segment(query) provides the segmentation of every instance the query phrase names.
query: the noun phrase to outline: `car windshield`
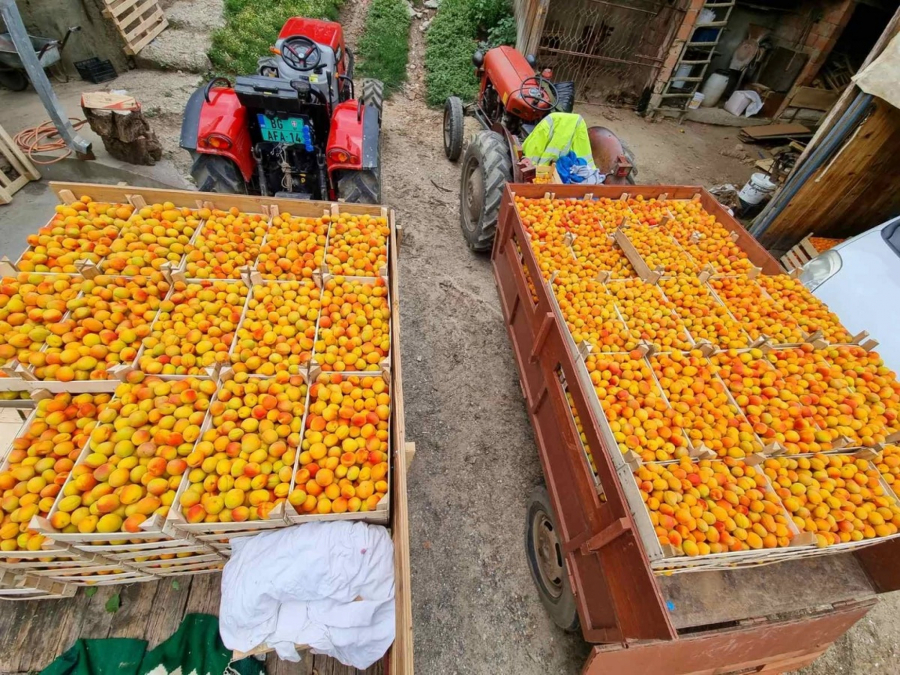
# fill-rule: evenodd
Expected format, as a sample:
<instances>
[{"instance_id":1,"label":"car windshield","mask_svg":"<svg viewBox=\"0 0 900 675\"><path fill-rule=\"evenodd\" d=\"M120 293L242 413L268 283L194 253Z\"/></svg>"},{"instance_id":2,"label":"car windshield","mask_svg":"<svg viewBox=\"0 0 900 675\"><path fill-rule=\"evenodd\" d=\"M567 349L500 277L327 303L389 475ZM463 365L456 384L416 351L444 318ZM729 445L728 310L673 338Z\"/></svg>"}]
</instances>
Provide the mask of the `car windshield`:
<instances>
[{"instance_id":1,"label":"car windshield","mask_svg":"<svg viewBox=\"0 0 900 675\"><path fill-rule=\"evenodd\" d=\"M900 257L900 219L896 219L894 222L886 226L882 231L882 237L891 249Z\"/></svg>"}]
</instances>

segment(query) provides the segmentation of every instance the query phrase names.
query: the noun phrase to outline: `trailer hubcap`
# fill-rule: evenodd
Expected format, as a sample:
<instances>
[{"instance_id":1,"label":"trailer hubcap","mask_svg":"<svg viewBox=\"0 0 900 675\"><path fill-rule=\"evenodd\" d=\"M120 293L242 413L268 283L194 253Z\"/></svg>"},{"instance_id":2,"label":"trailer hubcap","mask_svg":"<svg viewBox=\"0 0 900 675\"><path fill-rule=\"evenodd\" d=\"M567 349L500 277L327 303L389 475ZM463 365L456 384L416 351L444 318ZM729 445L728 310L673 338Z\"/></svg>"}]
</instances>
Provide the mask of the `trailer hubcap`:
<instances>
[{"instance_id":1,"label":"trailer hubcap","mask_svg":"<svg viewBox=\"0 0 900 675\"><path fill-rule=\"evenodd\" d=\"M467 164L465 168L465 174L466 178L464 182L465 188L464 205L465 203L465 218L467 229L474 231L475 228L473 224L478 223L483 209L484 199L484 179L478 161L473 158Z\"/></svg>"},{"instance_id":2,"label":"trailer hubcap","mask_svg":"<svg viewBox=\"0 0 900 675\"><path fill-rule=\"evenodd\" d=\"M563 579L564 571L560 546L554 527L547 514L542 512L537 514L533 521L533 540L537 556L538 568L544 588L554 598L559 598L563 590Z\"/></svg>"}]
</instances>

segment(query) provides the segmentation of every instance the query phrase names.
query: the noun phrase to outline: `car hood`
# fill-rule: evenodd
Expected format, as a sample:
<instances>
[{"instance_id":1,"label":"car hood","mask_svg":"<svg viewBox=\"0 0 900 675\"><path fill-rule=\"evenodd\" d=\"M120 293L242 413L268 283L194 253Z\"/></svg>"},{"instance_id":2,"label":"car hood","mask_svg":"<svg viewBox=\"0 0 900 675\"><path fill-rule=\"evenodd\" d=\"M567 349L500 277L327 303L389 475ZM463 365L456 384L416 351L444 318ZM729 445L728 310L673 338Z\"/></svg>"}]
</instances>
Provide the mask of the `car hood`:
<instances>
[{"instance_id":1,"label":"car hood","mask_svg":"<svg viewBox=\"0 0 900 675\"><path fill-rule=\"evenodd\" d=\"M882 239L881 226L835 249L842 257L841 270L817 288L814 294L827 304L831 310L837 313L845 327L853 334L866 330L879 344L877 350L889 367L895 372L900 373L900 295L900 256Z\"/></svg>"}]
</instances>

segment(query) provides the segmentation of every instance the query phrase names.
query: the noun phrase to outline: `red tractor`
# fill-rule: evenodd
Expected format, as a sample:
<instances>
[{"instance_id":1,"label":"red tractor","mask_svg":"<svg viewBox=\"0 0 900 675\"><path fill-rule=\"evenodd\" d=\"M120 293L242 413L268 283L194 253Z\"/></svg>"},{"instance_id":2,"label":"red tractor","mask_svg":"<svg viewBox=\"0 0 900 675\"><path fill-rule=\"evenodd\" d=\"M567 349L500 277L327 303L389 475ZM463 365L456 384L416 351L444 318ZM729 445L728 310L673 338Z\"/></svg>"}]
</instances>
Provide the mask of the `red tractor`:
<instances>
[{"instance_id":1,"label":"red tractor","mask_svg":"<svg viewBox=\"0 0 900 675\"><path fill-rule=\"evenodd\" d=\"M484 129L470 138L463 161L460 192L460 216L461 226L469 247L476 251L488 251L493 244L504 184L508 182L533 182L537 170L522 153L521 144L540 121L553 111L571 112L574 106L574 83L566 82L555 84L551 81L552 73L548 68L536 75L534 58L524 56L512 47L501 46L483 53L479 51L473 55L473 63L480 81L480 92L475 102L465 107L458 97L449 97L444 106L443 129L445 155L453 162L462 154L465 114L473 116ZM605 184L633 183L633 166L626 148L612 132L602 127L590 127L589 132L594 161L601 173L606 175Z\"/></svg>"},{"instance_id":2,"label":"red tractor","mask_svg":"<svg viewBox=\"0 0 900 675\"><path fill-rule=\"evenodd\" d=\"M233 86L226 78L215 78L192 94L185 110L180 143L194 158L191 173L200 191L207 191L367 203L381 202L381 125L383 86L378 80L363 80L360 99L355 98L353 78L353 55L345 45L340 23L293 17L285 23L269 56L259 59L257 74L237 77Z\"/></svg>"}]
</instances>

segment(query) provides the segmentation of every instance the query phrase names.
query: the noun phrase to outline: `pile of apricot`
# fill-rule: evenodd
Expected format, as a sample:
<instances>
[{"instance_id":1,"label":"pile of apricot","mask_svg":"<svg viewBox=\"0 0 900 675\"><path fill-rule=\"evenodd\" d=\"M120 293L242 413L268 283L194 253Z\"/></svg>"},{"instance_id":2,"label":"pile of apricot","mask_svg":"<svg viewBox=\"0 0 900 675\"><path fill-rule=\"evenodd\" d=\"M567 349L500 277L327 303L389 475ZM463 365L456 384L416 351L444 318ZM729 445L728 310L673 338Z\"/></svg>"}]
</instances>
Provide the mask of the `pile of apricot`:
<instances>
[{"instance_id":1,"label":"pile of apricot","mask_svg":"<svg viewBox=\"0 0 900 675\"><path fill-rule=\"evenodd\" d=\"M734 459L693 461L685 457L673 464L646 463L635 471L634 475L660 544L664 546L670 545L686 556L789 547L794 535L781 501L768 487L766 476L757 468Z\"/></svg>"},{"instance_id":2,"label":"pile of apricot","mask_svg":"<svg viewBox=\"0 0 900 675\"><path fill-rule=\"evenodd\" d=\"M607 290L613 297L623 319L633 335L643 342L651 344L661 350L690 350L692 346L685 326L676 312L674 306L665 299L658 287L637 279L608 283Z\"/></svg>"},{"instance_id":3,"label":"pile of apricot","mask_svg":"<svg viewBox=\"0 0 900 675\"><path fill-rule=\"evenodd\" d=\"M654 355L649 360L666 398L676 414L675 422L678 427L685 429L694 448L704 445L721 457L741 458L763 449L750 423L730 399L724 384L715 372L715 367L696 350L689 353L674 352Z\"/></svg>"},{"instance_id":4,"label":"pile of apricot","mask_svg":"<svg viewBox=\"0 0 900 675\"><path fill-rule=\"evenodd\" d=\"M900 508L893 497L884 490L878 469L868 460L841 454L819 455L809 457L780 457L767 459L764 464L764 470L799 530L815 534L817 546L823 547L835 544L853 542L896 534L900 525Z\"/></svg>"},{"instance_id":5,"label":"pile of apricot","mask_svg":"<svg viewBox=\"0 0 900 675\"><path fill-rule=\"evenodd\" d=\"M235 371L269 376L279 372L286 372L293 375L298 374L311 359L315 342L316 325L321 309L321 291L311 279L276 283L269 282L253 287L245 316L237 333L237 342L229 357Z\"/></svg>"},{"instance_id":6,"label":"pile of apricot","mask_svg":"<svg viewBox=\"0 0 900 675\"><path fill-rule=\"evenodd\" d=\"M110 253L111 247L133 212L133 206L94 202L90 197L84 196L72 204L56 206L56 214L49 224L27 238L29 247L18 262L18 268L23 272L54 272L77 273L76 262L83 261L98 263Z\"/></svg>"},{"instance_id":7,"label":"pile of apricot","mask_svg":"<svg viewBox=\"0 0 900 675\"><path fill-rule=\"evenodd\" d=\"M217 279L240 279L240 268L255 264L266 233L267 218L257 214L243 214L233 207L228 211L202 209L198 215L205 220L199 234L187 251L185 273L188 278Z\"/></svg>"},{"instance_id":8,"label":"pile of apricot","mask_svg":"<svg viewBox=\"0 0 900 675\"><path fill-rule=\"evenodd\" d=\"M385 217L363 216L341 214L331 225L329 233L325 261L330 272L337 275L371 277L380 276L387 263L388 243L390 228Z\"/></svg>"},{"instance_id":9,"label":"pile of apricot","mask_svg":"<svg viewBox=\"0 0 900 675\"><path fill-rule=\"evenodd\" d=\"M295 280L312 278L313 272L322 268L329 226L331 219L329 215L318 218L303 218L284 213L273 218L271 226L261 247L256 269L268 280Z\"/></svg>"}]
</instances>

